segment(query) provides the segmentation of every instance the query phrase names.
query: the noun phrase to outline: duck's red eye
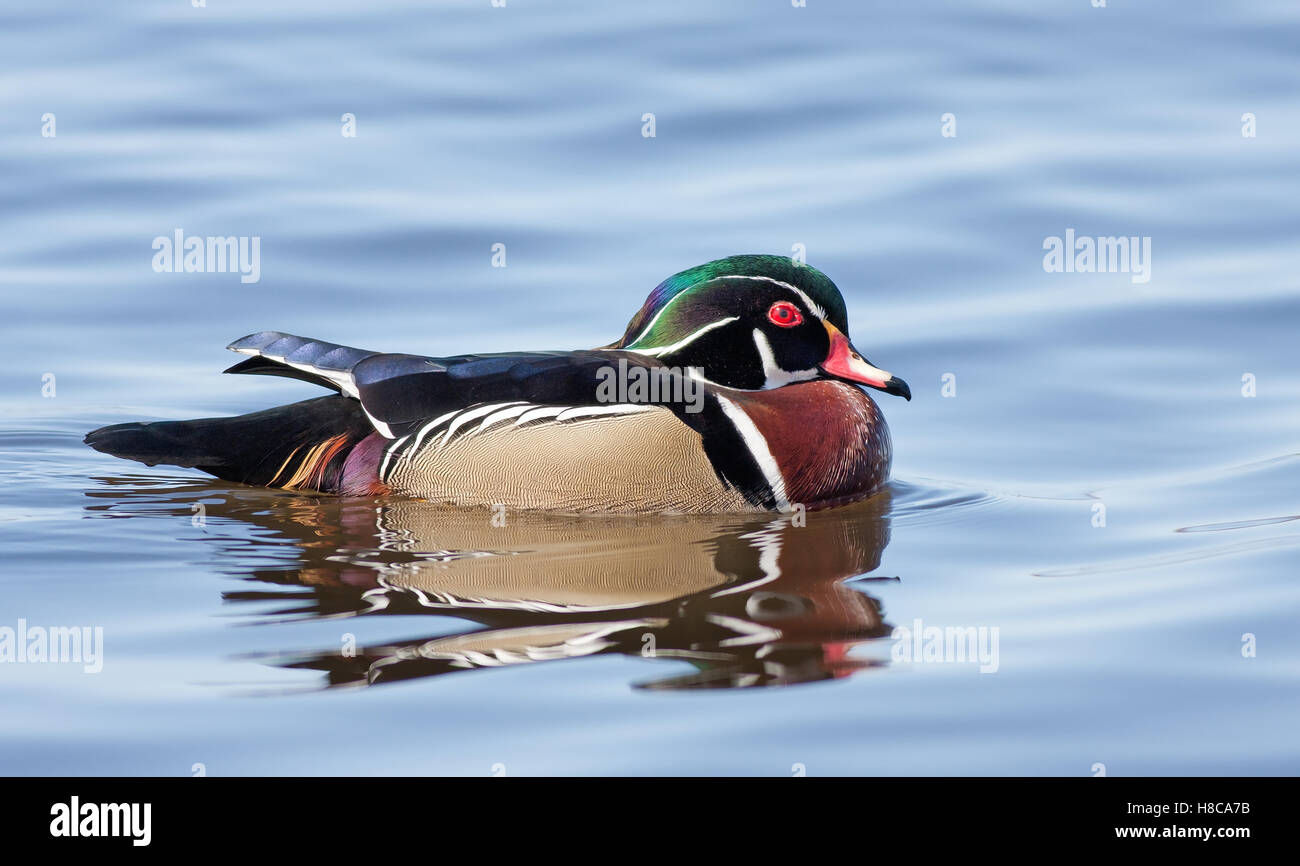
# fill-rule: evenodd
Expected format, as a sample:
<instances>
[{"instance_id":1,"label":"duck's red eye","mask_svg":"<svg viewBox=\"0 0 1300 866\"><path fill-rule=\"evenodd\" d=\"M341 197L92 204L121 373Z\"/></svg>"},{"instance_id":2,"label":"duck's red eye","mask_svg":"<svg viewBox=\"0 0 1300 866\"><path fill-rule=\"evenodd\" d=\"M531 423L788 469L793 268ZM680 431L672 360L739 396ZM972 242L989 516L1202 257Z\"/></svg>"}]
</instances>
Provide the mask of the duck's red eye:
<instances>
[{"instance_id":1,"label":"duck's red eye","mask_svg":"<svg viewBox=\"0 0 1300 866\"><path fill-rule=\"evenodd\" d=\"M772 305L768 312L768 317L771 322L779 326L789 328L800 324L803 320L803 316L797 307L791 302L781 301Z\"/></svg>"}]
</instances>

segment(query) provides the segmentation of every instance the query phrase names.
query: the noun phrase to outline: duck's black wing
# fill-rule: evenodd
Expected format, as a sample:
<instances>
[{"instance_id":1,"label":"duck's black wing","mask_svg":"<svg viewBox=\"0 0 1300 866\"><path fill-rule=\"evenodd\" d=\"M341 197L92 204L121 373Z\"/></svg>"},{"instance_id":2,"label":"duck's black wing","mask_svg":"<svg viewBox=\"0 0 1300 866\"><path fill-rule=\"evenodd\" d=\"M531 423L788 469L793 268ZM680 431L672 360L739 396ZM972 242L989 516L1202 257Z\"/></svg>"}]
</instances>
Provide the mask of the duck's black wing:
<instances>
[{"instance_id":1,"label":"duck's black wing","mask_svg":"<svg viewBox=\"0 0 1300 866\"><path fill-rule=\"evenodd\" d=\"M318 383L359 400L376 429L391 440L411 434L435 419L473 407L514 405L559 409L601 406L627 402L627 388L618 390L632 368L654 369L661 379L651 398L634 401L662 405L671 409L699 389L698 382L688 385L673 378L678 375L651 357L615 350L497 353L436 357L374 352L276 332L260 332L234 342L227 348L252 357L225 372L276 375ZM688 406L678 406L683 415L690 414Z\"/></svg>"}]
</instances>

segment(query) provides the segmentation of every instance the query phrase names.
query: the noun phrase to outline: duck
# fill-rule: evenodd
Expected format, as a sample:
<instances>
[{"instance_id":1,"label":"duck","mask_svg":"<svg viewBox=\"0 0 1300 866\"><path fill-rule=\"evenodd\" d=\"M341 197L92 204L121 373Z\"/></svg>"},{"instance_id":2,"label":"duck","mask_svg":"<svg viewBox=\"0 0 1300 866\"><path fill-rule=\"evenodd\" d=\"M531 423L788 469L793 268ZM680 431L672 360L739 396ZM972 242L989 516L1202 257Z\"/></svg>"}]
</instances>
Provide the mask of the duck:
<instances>
[{"instance_id":1,"label":"duck","mask_svg":"<svg viewBox=\"0 0 1300 866\"><path fill-rule=\"evenodd\" d=\"M151 465L192 467L226 481L287 490L351 496L401 496L453 506L583 513L678 513L783 512L830 507L865 499L888 483L893 447L885 418L865 388L912 399L908 383L869 362L850 340L846 304L837 286L817 268L785 256L739 254L677 272L653 289L618 341L590 350L510 352L439 357L371 351L275 331L261 331L232 342L227 348L246 357L226 373L281 376L323 386L333 394L233 417L114 424L89 432L84 441L97 451Z\"/></svg>"}]
</instances>

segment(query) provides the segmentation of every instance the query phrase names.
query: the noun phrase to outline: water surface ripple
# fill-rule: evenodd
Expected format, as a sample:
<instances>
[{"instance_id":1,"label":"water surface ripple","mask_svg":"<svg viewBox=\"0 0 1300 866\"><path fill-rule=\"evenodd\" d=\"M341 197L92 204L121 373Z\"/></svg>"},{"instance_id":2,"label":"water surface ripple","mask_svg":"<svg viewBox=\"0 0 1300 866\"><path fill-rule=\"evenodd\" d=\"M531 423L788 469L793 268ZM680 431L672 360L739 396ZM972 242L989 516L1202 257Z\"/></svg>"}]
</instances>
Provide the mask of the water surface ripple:
<instances>
[{"instance_id":1,"label":"water surface ripple","mask_svg":"<svg viewBox=\"0 0 1300 866\"><path fill-rule=\"evenodd\" d=\"M1187 7L1179 3L817 3L491 4L288 2L69 4L19 0L0 11L1 334L10 362L0 369L0 625L103 627L103 671L67 664L0 664L0 773L255 773L592 773L919 774L1159 774L1300 773L1298 585L1300 372L1296 369L1300 10L1291 1ZM79 437L103 423L244 412L312 395L308 385L220 375L230 339L271 328L362 346L432 354L593 346L614 338L654 284L676 270L734 252L791 253L797 245L845 291L854 342L913 386L912 403L881 398L895 442L895 483L873 501L807 516L640 520L522 515L495 529L485 513L239 488L183 470L123 463L84 448ZM260 235L262 276L153 273L151 240L180 228L193 235ZM1152 276L1044 272L1043 240L1065 234L1151 237ZM998 668L899 659L897 628L997 630ZM508 268L491 268L492 244L507 244ZM340 135L343 114L357 117L357 137ZM40 136L44 114L57 117L57 137ZM656 137L642 138L643 114L656 114Z\"/></svg>"}]
</instances>

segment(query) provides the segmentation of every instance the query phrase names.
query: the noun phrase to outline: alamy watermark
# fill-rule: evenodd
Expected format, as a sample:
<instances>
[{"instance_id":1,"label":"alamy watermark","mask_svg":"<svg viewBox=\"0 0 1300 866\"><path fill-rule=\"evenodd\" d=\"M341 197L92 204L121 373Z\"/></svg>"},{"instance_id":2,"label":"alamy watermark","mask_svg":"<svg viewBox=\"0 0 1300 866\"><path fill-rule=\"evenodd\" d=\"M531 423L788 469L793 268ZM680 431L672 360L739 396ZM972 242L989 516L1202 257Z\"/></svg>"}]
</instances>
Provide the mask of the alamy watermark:
<instances>
[{"instance_id":1,"label":"alamy watermark","mask_svg":"<svg viewBox=\"0 0 1300 866\"><path fill-rule=\"evenodd\" d=\"M84 673L95 674L101 672L103 665L103 626L75 626L29 626L26 619L19 618L16 627L0 626L0 663L59 663L82 664Z\"/></svg>"},{"instance_id":2,"label":"alamy watermark","mask_svg":"<svg viewBox=\"0 0 1300 866\"><path fill-rule=\"evenodd\" d=\"M597 370L596 400L601 403L661 404L674 403L683 404L685 412L693 414L702 412L704 400L704 385L700 378L702 371L696 367L650 367L629 364L627 359L620 358L616 365L605 365Z\"/></svg>"},{"instance_id":3,"label":"alamy watermark","mask_svg":"<svg viewBox=\"0 0 1300 866\"><path fill-rule=\"evenodd\" d=\"M176 228L171 236L158 236L153 241L152 248L155 252L152 261L153 270L157 273L239 273L241 283L257 283L260 279L260 236L185 236L183 229Z\"/></svg>"},{"instance_id":4,"label":"alamy watermark","mask_svg":"<svg viewBox=\"0 0 1300 866\"><path fill-rule=\"evenodd\" d=\"M980 673L996 673L999 668L999 628L983 626L946 627L925 626L920 618L913 620L912 627L896 626L891 634L894 644L891 650L891 659L896 662L931 663L978 663Z\"/></svg>"},{"instance_id":5,"label":"alamy watermark","mask_svg":"<svg viewBox=\"0 0 1300 866\"><path fill-rule=\"evenodd\" d=\"M1151 279L1151 237L1100 237L1076 236L1074 228L1067 228L1064 237L1050 236L1044 239L1042 248L1047 251L1043 259L1043 269L1050 273L1130 273L1133 284L1145 284Z\"/></svg>"},{"instance_id":6,"label":"alamy watermark","mask_svg":"<svg viewBox=\"0 0 1300 866\"><path fill-rule=\"evenodd\" d=\"M123 837L130 838L134 847L147 847L151 841L151 803L115 803L83 802L74 794L67 803L54 803L50 809L51 820L49 829L51 837Z\"/></svg>"}]
</instances>

